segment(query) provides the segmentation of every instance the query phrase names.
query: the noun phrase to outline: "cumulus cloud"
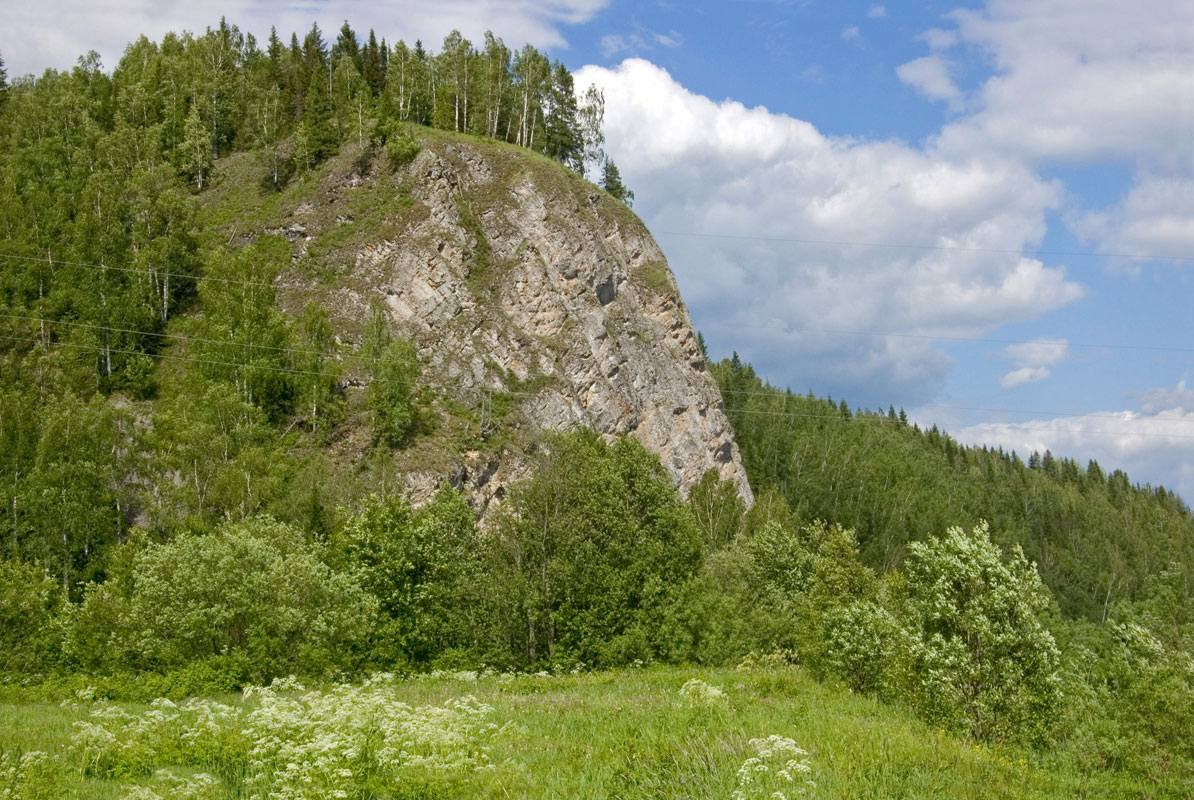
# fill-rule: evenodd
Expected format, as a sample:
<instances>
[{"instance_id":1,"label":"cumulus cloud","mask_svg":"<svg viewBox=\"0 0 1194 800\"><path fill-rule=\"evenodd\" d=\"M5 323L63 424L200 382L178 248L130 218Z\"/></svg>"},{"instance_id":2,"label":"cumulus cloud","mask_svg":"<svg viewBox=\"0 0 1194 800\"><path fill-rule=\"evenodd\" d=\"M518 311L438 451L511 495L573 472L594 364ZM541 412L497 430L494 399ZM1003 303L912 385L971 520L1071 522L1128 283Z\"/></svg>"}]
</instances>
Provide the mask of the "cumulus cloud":
<instances>
[{"instance_id":1,"label":"cumulus cloud","mask_svg":"<svg viewBox=\"0 0 1194 800\"><path fill-rule=\"evenodd\" d=\"M1158 389L1147 393L1139 411L1111 411L1014 423L984 423L959 430L955 437L963 443L1003 447L1023 455L1050 450L1056 455L1070 457L1081 463L1094 459L1108 469L1123 469L1135 481L1163 485L1179 494L1188 503L1194 500L1194 466L1188 458L1194 443L1194 393L1186 389L1183 381L1176 390Z\"/></svg>"},{"instance_id":2,"label":"cumulus cloud","mask_svg":"<svg viewBox=\"0 0 1194 800\"><path fill-rule=\"evenodd\" d=\"M1003 356L1012 362L1016 368L1002 377L1000 383L1005 388L1014 388L1050 377L1052 367L1068 358L1069 352L1068 343L1064 340L1055 340L1039 339L1034 341L1015 344L1004 349Z\"/></svg>"},{"instance_id":3,"label":"cumulus cloud","mask_svg":"<svg viewBox=\"0 0 1194 800\"><path fill-rule=\"evenodd\" d=\"M886 8L882 5L873 5L868 9L867 16L872 19L877 19L886 18L888 15Z\"/></svg>"},{"instance_id":4,"label":"cumulus cloud","mask_svg":"<svg viewBox=\"0 0 1194 800\"><path fill-rule=\"evenodd\" d=\"M859 39L861 36L860 29L856 26L846 26L841 31L840 35L842 39L849 41Z\"/></svg>"},{"instance_id":5,"label":"cumulus cloud","mask_svg":"<svg viewBox=\"0 0 1194 800\"><path fill-rule=\"evenodd\" d=\"M636 207L665 247L695 321L717 351L737 350L773 379L799 389L832 386L855 395L886 396L904 404L927 399L937 391L953 363L930 338L979 336L1006 322L1031 318L1079 299L1083 290L1059 268L1005 251L1034 245L1044 233L1044 212L1058 204L1060 190L1011 159L955 158L893 142L827 137L806 121L729 101L717 102L684 89L661 67L630 58L614 69L586 67L577 74L578 87L594 83L605 89L607 146L636 195ZM938 249L880 246L874 243L930 245Z\"/></svg>"},{"instance_id":6,"label":"cumulus cloud","mask_svg":"<svg viewBox=\"0 0 1194 800\"><path fill-rule=\"evenodd\" d=\"M932 55L913 60L897 67L897 75L901 81L913 87L930 100L944 100L953 107L958 105L962 98L962 92L955 84L951 74L952 66L948 60L940 56Z\"/></svg>"},{"instance_id":7,"label":"cumulus cloud","mask_svg":"<svg viewBox=\"0 0 1194 800\"><path fill-rule=\"evenodd\" d=\"M899 66L898 76L930 98L958 103L961 99L935 60L955 46L981 51L994 65L994 73L964 99L973 112L946 125L936 138L935 146L944 153L1003 153L1036 168L1058 163L1127 163L1136 172L1136 183L1128 195L1108 208L1069 213L1077 232L1090 236L1107 252L1189 253L1194 231L1194 147L1194 53L1189 34L1194 25L1194 5L1166 0L1145 0L1127 5L1117 0L990 0L984 8L953 11L948 17L955 26L952 30L934 29L921 34L934 54Z\"/></svg>"},{"instance_id":8,"label":"cumulus cloud","mask_svg":"<svg viewBox=\"0 0 1194 800\"><path fill-rule=\"evenodd\" d=\"M1139 177L1126 196L1109 208L1090 212L1076 211L1068 215L1068 224L1083 238L1097 242L1104 252L1135 256L1137 261L1148 256L1182 258L1190 259L1194 254L1194 176L1162 176L1147 175Z\"/></svg>"},{"instance_id":9,"label":"cumulus cloud","mask_svg":"<svg viewBox=\"0 0 1194 800\"><path fill-rule=\"evenodd\" d=\"M586 22L607 6L610 0L503 0L408 0L402 3L363 3L358 0L327 0L317 3L297 0L269 3L249 0L215 3L204 0L186 3L162 3L140 0L98 3L70 0L58 3L19 3L5 9L5 30L18 34L5 38L3 54L11 75L72 66L79 55L95 48L108 68L115 65L129 40L143 34L158 40L167 31L201 31L218 23L221 16L262 40L273 24L286 37L292 30L302 34L316 21L331 38L347 18L360 34L372 28L390 41L421 39L435 50L444 35L455 28L476 42L489 29L512 44L530 42L541 47L565 46L562 27Z\"/></svg>"},{"instance_id":10,"label":"cumulus cloud","mask_svg":"<svg viewBox=\"0 0 1194 800\"><path fill-rule=\"evenodd\" d=\"M979 112L946 128L941 135L943 147L998 149L1036 159L1074 161L1098 158L1144 160L1171 165L1190 162L1190 137L1194 112L1194 52L1190 45L1190 31L1194 21L1194 6L1169 0L1146 0L1128 5L1116 0L1091 0L1078 4L1065 0L994 0L981 10L960 10L952 13L960 41L985 51L995 61L996 73L978 89Z\"/></svg>"}]
</instances>

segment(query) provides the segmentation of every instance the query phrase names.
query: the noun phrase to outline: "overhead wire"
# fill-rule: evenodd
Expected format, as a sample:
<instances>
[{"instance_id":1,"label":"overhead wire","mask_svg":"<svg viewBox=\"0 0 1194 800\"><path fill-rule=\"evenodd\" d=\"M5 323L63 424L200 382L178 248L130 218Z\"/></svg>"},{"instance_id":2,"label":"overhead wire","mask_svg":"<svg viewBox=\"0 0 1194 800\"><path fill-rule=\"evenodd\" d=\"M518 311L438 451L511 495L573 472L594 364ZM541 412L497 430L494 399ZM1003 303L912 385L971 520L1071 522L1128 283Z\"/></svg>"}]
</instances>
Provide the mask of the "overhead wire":
<instances>
[{"instance_id":1,"label":"overhead wire","mask_svg":"<svg viewBox=\"0 0 1194 800\"><path fill-rule=\"evenodd\" d=\"M324 357L339 362L363 362L365 357L358 353L331 353L300 348L283 347L254 343L247 343L133 329L64 320L53 320L30 316L9 314L0 312L0 319L10 319L50 325L62 325L87 329L164 338L185 343L202 343L248 351L258 350ZM1006 414L1043 414L1061 416L1072 419L1091 418L1120 419L1120 414L1097 412L1077 414L1062 411L975 407L952 404L926 404L920 408L936 408ZM802 397L789 393L722 389L721 394L754 397ZM1147 420L1186 423L1194 423L1194 417L1186 418L1151 416ZM139 351L99 348L103 351L127 354L145 353ZM227 366L241 366L232 362L198 361L195 363L208 363ZM419 360L399 359L399 363L410 364L420 364ZM77 348L78 343L68 343ZM316 375L309 371L304 374Z\"/></svg>"},{"instance_id":2,"label":"overhead wire","mask_svg":"<svg viewBox=\"0 0 1194 800\"><path fill-rule=\"evenodd\" d=\"M996 344L1004 345L1033 344L1040 343L1040 339L1007 339L873 331L861 331L845 329L801 326L778 331L772 326L764 326L735 323L734 327L779 333L802 333L865 336L880 338L899 338L932 341ZM23 256L0 252L0 258L4 258L57 265L62 264L104 270L112 270L143 275L171 277L195 282L210 281L233 285L242 285L260 288L278 289L278 284L212 276L160 271L143 268L123 267L70 260L57 260L49 261L43 257ZM1194 353L1194 347L1070 342L1066 341L1066 346L1075 348L1113 350Z\"/></svg>"},{"instance_id":3,"label":"overhead wire","mask_svg":"<svg viewBox=\"0 0 1194 800\"><path fill-rule=\"evenodd\" d=\"M337 380L344 376L333 372L322 372L264 365L256 365L158 353L151 353L67 342L55 342L51 345L101 354L108 352L132 355L143 355L153 358L161 358L194 363L269 371L274 373L291 374ZM1131 438L1140 437L1178 439L1194 439L1194 435L1140 432L1108 431L1027 424L1021 424L1021 429L1076 433L1116 435ZM848 422L859 417L852 416L849 420L836 412L811 413L738 408L729 413L738 413L829 421ZM538 397L541 392L525 392L514 390L494 390L483 388L478 391L517 397ZM0 334L0 340L16 341L46 345L42 339L34 337L18 337ZM873 417L863 416L862 420L869 419L882 423L889 422L888 418L877 415ZM776 399L797 399L797 395L773 394ZM383 380L374 377L371 381ZM734 394L734 390L724 392ZM762 396L767 393L754 393Z\"/></svg>"},{"instance_id":4,"label":"overhead wire","mask_svg":"<svg viewBox=\"0 0 1194 800\"><path fill-rule=\"evenodd\" d=\"M686 231L675 231L655 230L652 234L659 235L698 238L708 238L845 247L861 247L994 254L1006 255L1108 258L1122 258L1146 261L1154 260L1184 262L1194 262L1194 256L1160 255L1129 253L1066 250L993 248L959 246L850 240L839 240L715 233Z\"/></svg>"},{"instance_id":5,"label":"overhead wire","mask_svg":"<svg viewBox=\"0 0 1194 800\"><path fill-rule=\"evenodd\" d=\"M994 413L1029 415L1052 415L1073 419L1095 418L1116 419L1123 419L1122 413L1134 413L1130 412L1111 413L1107 412L1075 413L1052 410L1011 409L1003 408L979 407L942 403L919 405L917 408L933 408ZM722 394L753 397L774 397L784 399L807 399L807 396L776 390L770 392L721 389ZM1152 421L1162 421L1194 424L1194 414L1189 417L1150 416L1140 418ZM883 409L874 409L879 413ZM863 407L863 411L869 410Z\"/></svg>"}]
</instances>

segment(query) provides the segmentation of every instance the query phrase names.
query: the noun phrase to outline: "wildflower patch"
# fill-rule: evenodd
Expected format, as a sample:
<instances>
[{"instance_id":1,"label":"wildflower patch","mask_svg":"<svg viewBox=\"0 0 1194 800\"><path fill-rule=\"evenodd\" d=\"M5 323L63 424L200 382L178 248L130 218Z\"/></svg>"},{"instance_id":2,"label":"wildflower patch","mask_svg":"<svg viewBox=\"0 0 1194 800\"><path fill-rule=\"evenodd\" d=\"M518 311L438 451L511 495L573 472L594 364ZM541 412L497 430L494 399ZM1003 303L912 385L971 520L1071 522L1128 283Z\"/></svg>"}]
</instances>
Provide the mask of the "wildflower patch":
<instances>
[{"instance_id":1,"label":"wildflower patch","mask_svg":"<svg viewBox=\"0 0 1194 800\"><path fill-rule=\"evenodd\" d=\"M494 709L468 695L437 706L413 706L396 699L395 678L382 674L360 685L337 684L325 690L307 690L292 679L246 690L246 706L232 706L198 699L177 705L166 699L155 701L149 710L135 715L113 705L102 705L75 726L71 744L88 774L138 782L125 785L123 797L150 800L192 800L223 796L286 800L359 797L366 788L372 795L406 786L446 784L469 773L492 768L488 746L501 729L490 720ZM164 764L203 771L183 779L155 766Z\"/></svg>"}]
</instances>

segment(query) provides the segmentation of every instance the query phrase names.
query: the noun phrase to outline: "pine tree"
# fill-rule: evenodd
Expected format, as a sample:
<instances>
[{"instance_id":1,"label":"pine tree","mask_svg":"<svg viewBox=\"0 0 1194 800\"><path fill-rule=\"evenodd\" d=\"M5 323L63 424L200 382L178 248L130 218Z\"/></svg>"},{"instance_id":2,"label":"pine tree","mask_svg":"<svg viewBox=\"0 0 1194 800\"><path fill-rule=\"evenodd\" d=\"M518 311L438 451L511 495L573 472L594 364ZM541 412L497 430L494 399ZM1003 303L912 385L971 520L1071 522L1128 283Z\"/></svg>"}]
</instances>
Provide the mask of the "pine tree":
<instances>
[{"instance_id":1,"label":"pine tree","mask_svg":"<svg viewBox=\"0 0 1194 800\"><path fill-rule=\"evenodd\" d=\"M270 83L277 86L281 90L286 90L286 83L284 63L285 49L274 27L271 28L266 51L267 72Z\"/></svg>"},{"instance_id":2,"label":"pine tree","mask_svg":"<svg viewBox=\"0 0 1194 800\"><path fill-rule=\"evenodd\" d=\"M322 161L336 151L339 143L335 123L335 111L328 85L328 78L317 72L310 74L307 89L302 123L309 138L309 162L312 166Z\"/></svg>"},{"instance_id":3,"label":"pine tree","mask_svg":"<svg viewBox=\"0 0 1194 800\"><path fill-rule=\"evenodd\" d=\"M606 158L603 164L603 172L600 187L617 199L625 203L628 207L633 205L634 193L623 184L620 177L620 173L615 163L610 159Z\"/></svg>"}]
</instances>

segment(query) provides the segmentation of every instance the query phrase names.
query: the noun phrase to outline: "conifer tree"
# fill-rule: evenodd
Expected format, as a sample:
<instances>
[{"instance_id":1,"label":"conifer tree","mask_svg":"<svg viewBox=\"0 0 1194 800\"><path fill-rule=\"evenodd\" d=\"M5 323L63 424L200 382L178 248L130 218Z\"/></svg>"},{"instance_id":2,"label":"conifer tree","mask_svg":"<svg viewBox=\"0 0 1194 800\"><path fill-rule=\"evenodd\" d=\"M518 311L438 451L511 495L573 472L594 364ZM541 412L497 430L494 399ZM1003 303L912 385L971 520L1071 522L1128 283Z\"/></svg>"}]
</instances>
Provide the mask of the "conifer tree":
<instances>
[{"instance_id":1,"label":"conifer tree","mask_svg":"<svg viewBox=\"0 0 1194 800\"><path fill-rule=\"evenodd\" d=\"M335 109L329 89L327 77L323 75L322 68L309 74L303 114L301 122L308 138L308 166L313 166L335 152L339 143L335 125Z\"/></svg>"},{"instance_id":2,"label":"conifer tree","mask_svg":"<svg viewBox=\"0 0 1194 800\"><path fill-rule=\"evenodd\" d=\"M622 182L618 168L612 159L606 158L603 164L603 171L600 187L628 206L632 206L634 195Z\"/></svg>"},{"instance_id":3,"label":"conifer tree","mask_svg":"<svg viewBox=\"0 0 1194 800\"><path fill-rule=\"evenodd\" d=\"M270 35L268 40L266 52L266 68L269 82L283 91L286 87L284 61L285 49L277 33L276 28L271 27Z\"/></svg>"},{"instance_id":4,"label":"conifer tree","mask_svg":"<svg viewBox=\"0 0 1194 800\"><path fill-rule=\"evenodd\" d=\"M330 55L330 64L337 64L342 56L348 56L354 66L359 72L363 70L362 52L355 33L346 19L332 47Z\"/></svg>"},{"instance_id":5,"label":"conifer tree","mask_svg":"<svg viewBox=\"0 0 1194 800\"><path fill-rule=\"evenodd\" d=\"M578 172L583 173L584 141L578 119L578 110L572 75L563 64L557 61L552 70L550 91L547 96L549 108L546 114L545 135L545 150L547 155Z\"/></svg>"},{"instance_id":6,"label":"conifer tree","mask_svg":"<svg viewBox=\"0 0 1194 800\"><path fill-rule=\"evenodd\" d=\"M379 95L384 87L385 81L385 75L382 51L374 32L371 28L367 44L362 53L361 66L362 75L371 92L375 96Z\"/></svg>"},{"instance_id":7,"label":"conifer tree","mask_svg":"<svg viewBox=\"0 0 1194 800\"><path fill-rule=\"evenodd\" d=\"M3 58L2 53L0 53L0 104L3 104L7 91L8 86L7 81L7 75Z\"/></svg>"}]
</instances>

